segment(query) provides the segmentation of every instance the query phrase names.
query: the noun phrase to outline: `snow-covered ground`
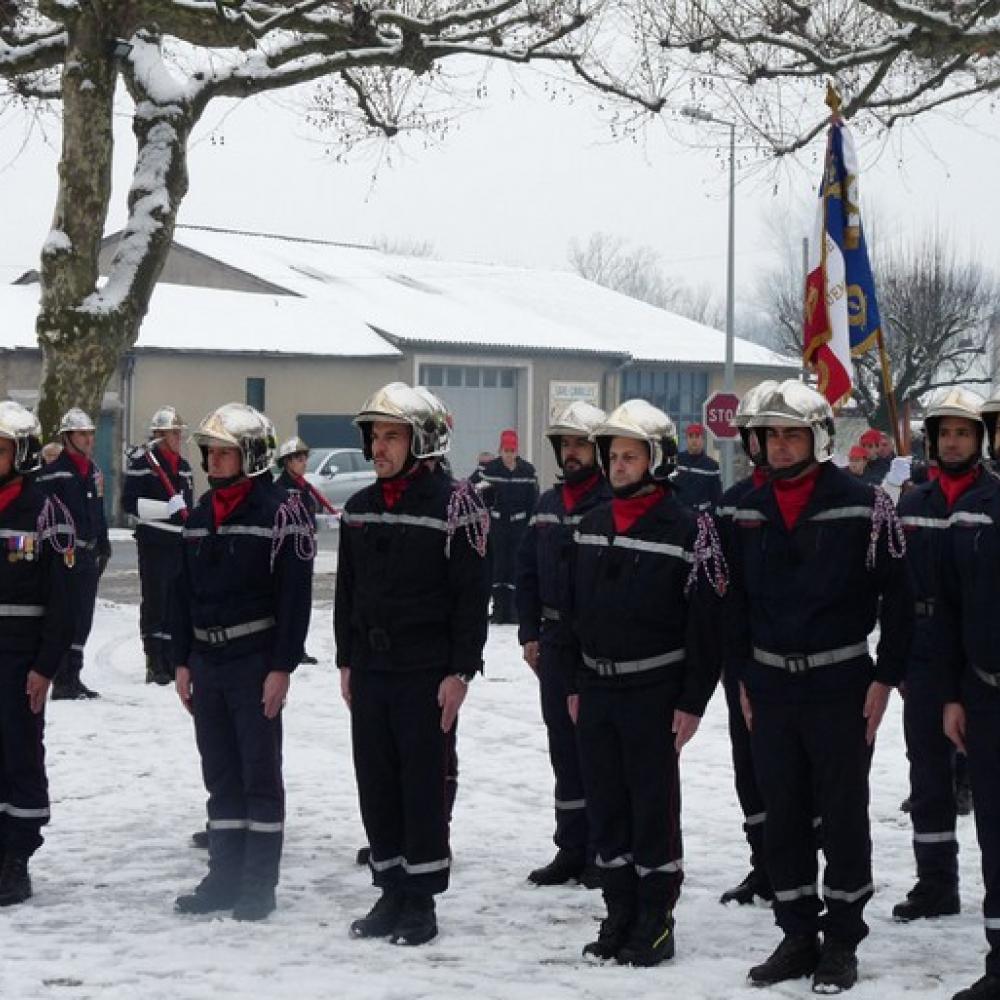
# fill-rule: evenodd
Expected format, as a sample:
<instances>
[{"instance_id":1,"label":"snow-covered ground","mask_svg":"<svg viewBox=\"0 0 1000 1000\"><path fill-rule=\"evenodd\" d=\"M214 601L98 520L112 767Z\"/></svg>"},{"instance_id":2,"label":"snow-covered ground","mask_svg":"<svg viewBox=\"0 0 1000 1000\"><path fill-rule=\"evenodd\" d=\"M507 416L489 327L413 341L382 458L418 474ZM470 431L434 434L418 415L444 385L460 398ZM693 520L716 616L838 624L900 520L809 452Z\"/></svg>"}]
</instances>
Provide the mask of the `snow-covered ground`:
<instances>
[{"instance_id":1,"label":"snow-covered ground","mask_svg":"<svg viewBox=\"0 0 1000 1000\"><path fill-rule=\"evenodd\" d=\"M334 998L394 1000L464 998L624 998L667 996L682 1000L810 996L807 979L762 993L745 985L746 969L769 952L779 937L767 908L721 908L717 895L745 873L747 855L735 800L721 692L682 761L687 874L677 917L678 957L653 971L593 966L580 960L580 947L595 934L600 895L575 887L538 890L525 884L525 874L551 855L551 780L534 678L521 661L513 627L493 628L488 648L487 679L475 682L460 722L461 781L452 840L456 860L451 891L439 900L440 938L415 950L349 939L348 922L365 911L375 897L366 870L354 865L354 850L363 843L350 758L348 716L339 698L328 607L316 607L309 647L322 663L295 673L285 723L288 823L278 911L263 925L238 924L227 917L180 917L171 909L176 892L191 888L203 874L204 854L188 846L189 834L203 824L204 798L191 724L170 690L143 684L136 606L100 602L84 678L104 694L100 702L50 704L47 736L53 815L45 845L33 860L34 899L0 913L0 997L22 998L170 998ZM894 698L875 755L872 808L877 894L867 910L872 934L862 947L857 999L945 998L982 974L981 885L972 819L960 820L964 911L958 917L906 926L894 924L888 914L913 881L909 821L897 808L907 789L898 698Z\"/></svg>"}]
</instances>

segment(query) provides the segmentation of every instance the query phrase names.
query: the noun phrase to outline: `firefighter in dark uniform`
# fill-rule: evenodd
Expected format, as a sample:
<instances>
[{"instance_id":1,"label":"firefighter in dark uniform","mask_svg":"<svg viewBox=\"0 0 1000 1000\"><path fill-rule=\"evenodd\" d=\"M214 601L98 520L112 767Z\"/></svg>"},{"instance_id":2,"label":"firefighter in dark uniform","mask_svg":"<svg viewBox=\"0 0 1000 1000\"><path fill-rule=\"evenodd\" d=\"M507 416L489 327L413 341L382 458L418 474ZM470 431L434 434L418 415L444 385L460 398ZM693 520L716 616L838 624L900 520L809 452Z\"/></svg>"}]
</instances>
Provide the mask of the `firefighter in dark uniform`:
<instances>
[{"instance_id":1,"label":"firefighter in dark uniform","mask_svg":"<svg viewBox=\"0 0 1000 1000\"><path fill-rule=\"evenodd\" d=\"M675 428L668 416L642 399L623 402L592 435L613 492L613 501L585 514L574 535L572 578L572 625L580 653L570 663L570 713L577 723L589 822L607 910L597 939L584 946L584 956L638 966L653 966L674 956L674 913L683 875L678 754L695 732L719 675L716 610L710 578L724 591L724 563L710 515L696 515L678 502L666 482L676 450Z\"/></svg>"},{"instance_id":2,"label":"firefighter in dark uniform","mask_svg":"<svg viewBox=\"0 0 1000 1000\"><path fill-rule=\"evenodd\" d=\"M197 914L229 909L238 920L261 920L273 911L281 857L285 811L282 771L282 708L289 689L290 675L300 661L310 618L314 542L311 524L301 502L274 484L269 473L275 446L273 424L250 406L230 402L205 417L195 434L210 487L192 510L184 528L182 567L175 584L171 630L178 696L192 714L208 797L209 872L194 891L176 900L177 911Z\"/></svg>"},{"instance_id":3,"label":"firefighter in dark uniform","mask_svg":"<svg viewBox=\"0 0 1000 1000\"><path fill-rule=\"evenodd\" d=\"M74 539L71 519L60 501L44 496L31 479L40 465L41 431L36 417L15 401L0 402L0 552L0 673L0 907L21 903L32 895L28 860L42 844L41 827L48 822L50 813L43 740L45 702L50 683L73 638L72 564Z\"/></svg>"},{"instance_id":4,"label":"firefighter in dark uniform","mask_svg":"<svg viewBox=\"0 0 1000 1000\"><path fill-rule=\"evenodd\" d=\"M597 464L595 444L588 438L606 418L604 411L581 400L569 404L545 432L554 449L562 480L540 497L519 552L516 596L518 608L519 638L525 661L538 675L543 719L546 727L550 760L555 778L555 844L558 852L551 862L530 872L528 880L537 885L558 885L577 879L596 889L599 878L591 862L585 795L581 773L576 729L567 712L567 670L564 660L574 649L568 618L570 603L570 558L574 530L585 513L612 499L609 486Z\"/></svg>"},{"instance_id":5,"label":"firefighter in dark uniform","mask_svg":"<svg viewBox=\"0 0 1000 1000\"><path fill-rule=\"evenodd\" d=\"M69 511L76 528L74 559L75 634L52 685L52 700L98 698L98 693L81 682L85 646L92 627L99 580L111 556L111 549L104 506L104 475L91 459L95 442L95 425L86 413L74 406L63 415L59 428L63 449L59 456L39 473L35 481L49 495L58 498Z\"/></svg>"},{"instance_id":6,"label":"firefighter in dark uniform","mask_svg":"<svg viewBox=\"0 0 1000 1000\"><path fill-rule=\"evenodd\" d=\"M482 653L486 638L489 580L485 558L488 517L472 489L456 484L439 463L449 447L450 416L435 396L394 382L372 395L357 416L365 457L373 461L378 480L349 499L342 514L334 622L342 695L350 708L353 754L362 817L370 846L370 868L381 895L368 914L350 924L353 937L387 937L399 945L421 945L437 935L434 896L447 890L450 870L447 776L458 712L473 676L482 670Z\"/></svg>"},{"instance_id":7,"label":"firefighter in dark uniform","mask_svg":"<svg viewBox=\"0 0 1000 1000\"><path fill-rule=\"evenodd\" d=\"M913 598L904 560L906 542L889 497L833 465L833 412L824 397L797 380L787 380L766 396L751 421L767 454L769 482L743 498L733 517L732 598L726 617L731 632L725 668L738 670L744 687L755 769L766 807L765 856L774 895L775 920L785 936L771 957L748 973L752 984L763 986L812 974L814 992L837 992L853 987L857 976L856 947L868 932L862 912L873 891L868 803L872 745L892 688L902 680L912 632ZM815 812L821 815L825 864L821 898L817 890L818 865L813 828ZM869 655L868 639L879 618L881 633L875 665Z\"/></svg>"},{"instance_id":8,"label":"firefighter in dark uniform","mask_svg":"<svg viewBox=\"0 0 1000 1000\"><path fill-rule=\"evenodd\" d=\"M961 388L943 389L929 402L923 422L932 466L932 479L902 495L897 508L907 537L907 559L915 595L916 625L906 676L903 720L906 749L910 765L910 808L917 881L905 900L893 907L893 917L901 921L955 914L960 912L956 805L954 779L954 748L942 730L944 688L939 677L940 667L931 650L933 612L942 552L948 540L949 519L958 500L984 473L981 462L985 429L979 413L984 400L977 394Z\"/></svg>"},{"instance_id":9,"label":"firefighter in dark uniform","mask_svg":"<svg viewBox=\"0 0 1000 1000\"><path fill-rule=\"evenodd\" d=\"M944 549L932 623L934 654L940 658L940 671L945 703L943 719L945 733L958 749L967 753L975 801L976 832L981 852L985 896L982 906L988 947L984 975L971 986L956 993L952 1000L1000 1000L1000 653L1000 509L1000 479L985 471L956 501L950 519L947 543ZM1000 414L1000 394L994 393L981 409L991 460L997 460L996 440Z\"/></svg>"},{"instance_id":10,"label":"firefighter in dark uniform","mask_svg":"<svg viewBox=\"0 0 1000 1000\"><path fill-rule=\"evenodd\" d=\"M720 500L723 489L719 464L705 453L705 429L701 423L691 423L686 428L687 451L681 451L677 458L677 467L673 479L673 485L678 500L696 511L713 511Z\"/></svg>"},{"instance_id":11,"label":"firefighter in dark uniform","mask_svg":"<svg viewBox=\"0 0 1000 1000\"><path fill-rule=\"evenodd\" d=\"M720 902L748 905L759 899L769 902L774 898L767 872L764 854L764 839L766 811L754 769L750 736L742 709L737 671L726 668L722 676L727 707L736 794L744 817L744 832L750 848L751 869L744 879L721 895ZM748 391L742 398L735 414L734 422L739 431L743 448L752 465L751 475L735 483L722 495L717 508L718 527L726 551L732 544L733 516L744 498L767 481L766 457L756 433L749 425L761 400L779 384L773 380L766 380Z\"/></svg>"},{"instance_id":12,"label":"firefighter in dark uniform","mask_svg":"<svg viewBox=\"0 0 1000 1000\"><path fill-rule=\"evenodd\" d=\"M865 449L867 460L863 477L865 481L873 485L880 485L888 472L891 464L891 459L883 458L880 454L880 446L884 436L880 431L870 427L859 438L859 445Z\"/></svg>"},{"instance_id":13,"label":"firefighter in dark uniform","mask_svg":"<svg viewBox=\"0 0 1000 1000\"><path fill-rule=\"evenodd\" d=\"M318 518L336 514L336 510L319 490L304 477L309 455L309 448L303 440L296 436L282 443L277 452L276 465L281 470L276 480L277 484L291 494L298 495L315 528ZM314 665L318 663L317 658L303 651L302 665Z\"/></svg>"},{"instance_id":14,"label":"firefighter in dark uniform","mask_svg":"<svg viewBox=\"0 0 1000 1000\"><path fill-rule=\"evenodd\" d=\"M518 455L518 438L516 430L508 429L501 432L498 457L485 466L476 486L488 489L491 521L490 540L493 587L492 621L497 624L516 623L517 611L515 592L517 553L538 497L537 475L533 465Z\"/></svg>"},{"instance_id":15,"label":"firefighter in dark uniform","mask_svg":"<svg viewBox=\"0 0 1000 1000\"><path fill-rule=\"evenodd\" d=\"M181 438L186 426L174 407L165 405L153 414L149 424L150 441L132 451L125 471L122 502L124 511L138 520L135 530L140 582L140 627L146 662L145 682L166 685L173 681L169 626L169 602L175 578L180 568L182 547L181 532L193 502L193 477L191 467L181 454Z\"/></svg>"}]
</instances>

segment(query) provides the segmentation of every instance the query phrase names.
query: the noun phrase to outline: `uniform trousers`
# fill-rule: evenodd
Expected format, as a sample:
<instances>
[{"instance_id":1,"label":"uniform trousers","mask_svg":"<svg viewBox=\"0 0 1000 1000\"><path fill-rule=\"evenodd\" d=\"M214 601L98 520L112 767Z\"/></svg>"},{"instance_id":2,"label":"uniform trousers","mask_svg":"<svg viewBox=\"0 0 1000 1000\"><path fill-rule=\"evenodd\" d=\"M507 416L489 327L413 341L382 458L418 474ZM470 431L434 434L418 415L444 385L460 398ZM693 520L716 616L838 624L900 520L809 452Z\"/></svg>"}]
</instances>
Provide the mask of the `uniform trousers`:
<instances>
[{"instance_id":1,"label":"uniform trousers","mask_svg":"<svg viewBox=\"0 0 1000 1000\"><path fill-rule=\"evenodd\" d=\"M555 781L554 797L555 825L554 842L558 848L575 852L585 851L588 846L587 800L582 777L577 727L573 723L567 708L567 698L570 693L565 659L569 653L566 646L555 642L545 634L550 631L543 621L539 650L538 673L542 716L546 727L549 755Z\"/></svg>"},{"instance_id":2,"label":"uniform trousers","mask_svg":"<svg viewBox=\"0 0 1000 1000\"><path fill-rule=\"evenodd\" d=\"M44 728L44 713L32 713L25 691L28 673L35 659L31 653L0 653L0 853L31 855L44 843L40 830L49 820L50 813L43 738Z\"/></svg>"},{"instance_id":3,"label":"uniform trousers","mask_svg":"<svg viewBox=\"0 0 1000 1000\"><path fill-rule=\"evenodd\" d=\"M227 661L215 660L196 652L191 658L195 728L204 782L208 792L209 862L211 870L226 877L271 887L278 883L285 814L285 799L282 772L282 729L281 712L273 720L265 717L262 704L263 682L269 670L264 654L258 653Z\"/></svg>"},{"instance_id":4,"label":"uniform trousers","mask_svg":"<svg viewBox=\"0 0 1000 1000\"><path fill-rule=\"evenodd\" d=\"M871 843L868 810L871 749L865 742L864 689L855 694L817 703L782 702L754 698L751 743L756 770L767 813L765 852L768 873L775 893L774 908L776 923L787 934L813 934L821 930L841 943L853 947L869 933L862 912L872 893ZM826 863L820 899L814 816L818 813L823 826L822 847Z\"/></svg>"},{"instance_id":5,"label":"uniform trousers","mask_svg":"<svg viewBox=\"0 0 1000 1000\"><path fill-rule=\"evenodd\" d=\"M449 842L449 817L455 779L455 730L445 735L441 730L441 709L436 700L444 673L439 670L400 671L355 669L351 671L351 717L353 756L362 817L370 848L370 865L375 886L425 894L443 893L448 887L451 862Z\"/></svg>"},{"instance_id":6,"label":"uniform trousers","mask_svg":"<svg viewBox=\"0 0 1000 1000\"><path fill-rule=\"evenodd\" d=\"M728 724L734 773L735 791L744 816L744 832L751 851L751 864L753 868L765 869L764 840L766 810L754 768L750 733L747 727L740 702L738 681L730 671L725 671L722 678L728 713Z\"/></svg>"},{"instance_id":7,"label":"uniform trousers","mask_svg":"<svg viewBox=\"0 0 1000 1000\"><path fill-rule=\"evenodd\" d=\"M182 567L182 549L180 545L151 544L140 540L137 545L140 586L140 630L145 654L161 663L165 668L170 662L169 602L174 581Z\"/></svg>"},{"instance_id":8,"label":"uniform trousers","mask_svg":"<svg viewBox=\"0 0 1000 1000\"><path fill-rule=\"evenodd\" d=\"M596 684L584 675L580 682L578 723L580 754L596 863L602 874L602 887L608 898L636 899L640 904L674 909L683 877L683 854L680 821L680 791L678 759L671 730L673 715L681 684L673 678L640 685L616 686Z\"/></svg>"}]
</instances>

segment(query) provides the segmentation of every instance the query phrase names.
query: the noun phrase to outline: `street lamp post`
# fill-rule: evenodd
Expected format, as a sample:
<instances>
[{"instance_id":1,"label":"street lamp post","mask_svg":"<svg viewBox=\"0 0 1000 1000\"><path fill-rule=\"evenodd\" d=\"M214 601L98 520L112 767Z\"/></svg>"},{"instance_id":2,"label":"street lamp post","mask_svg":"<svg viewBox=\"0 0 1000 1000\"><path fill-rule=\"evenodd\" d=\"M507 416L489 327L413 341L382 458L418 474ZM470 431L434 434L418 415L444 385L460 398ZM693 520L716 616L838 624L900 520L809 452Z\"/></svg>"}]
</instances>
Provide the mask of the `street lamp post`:
<instances>
[{"instance_id":1,"label":"street lamp post","mask_svg":"<svg viewBox=\"0 0 1000 1000\"><path fill-rule=\"evenodd\" d=\"M736 122L720 119L700 108L693 106L685 106L680 110L685 117L728 127L730 131L728 229L726 311L724 389L727 393L735 393L734 348L735 304L735 144ZM733 483L733 440L721 441L723 463L722 468L723 485L727 488Z\"/></svg>"}]
</instances>

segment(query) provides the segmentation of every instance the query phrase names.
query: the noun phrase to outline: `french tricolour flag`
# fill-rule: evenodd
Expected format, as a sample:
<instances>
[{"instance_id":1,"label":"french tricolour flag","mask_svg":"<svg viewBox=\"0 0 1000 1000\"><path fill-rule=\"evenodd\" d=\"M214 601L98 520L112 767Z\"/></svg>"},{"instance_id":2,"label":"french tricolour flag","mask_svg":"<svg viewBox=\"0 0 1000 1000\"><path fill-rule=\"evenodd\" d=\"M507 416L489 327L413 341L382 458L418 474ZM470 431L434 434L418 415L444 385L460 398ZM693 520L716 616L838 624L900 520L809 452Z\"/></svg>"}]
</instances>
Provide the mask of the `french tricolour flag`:
<instances>
[{"instance_id":1,"label":"french tricolour flag","mask_svg":"<svg viewBox=\"0 0 1000 1000\"><path fill-rule=\"evenodd\" d=\"M857 188L858 171L856 154L850 134L840 120L832 124L829 132L823 180L820 186L815 234L810 243L805 293L803 349L805 362L818 373L820 390L834 406L850 395L853 383L852 357L863 353L876 343L880 322L871 269L861 224Z\"/></svg>"}]
</instances>

